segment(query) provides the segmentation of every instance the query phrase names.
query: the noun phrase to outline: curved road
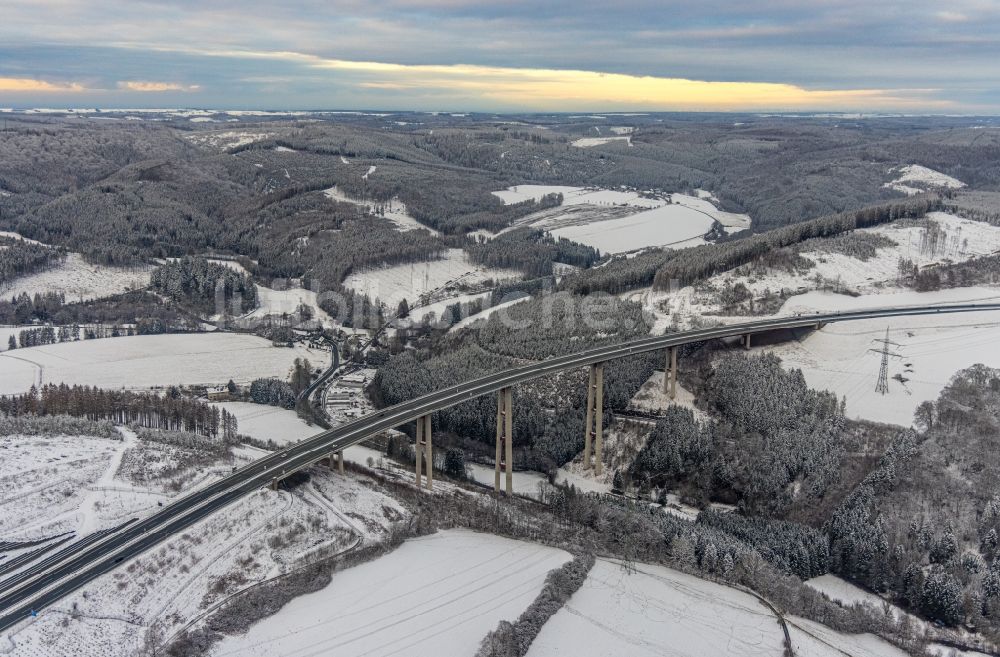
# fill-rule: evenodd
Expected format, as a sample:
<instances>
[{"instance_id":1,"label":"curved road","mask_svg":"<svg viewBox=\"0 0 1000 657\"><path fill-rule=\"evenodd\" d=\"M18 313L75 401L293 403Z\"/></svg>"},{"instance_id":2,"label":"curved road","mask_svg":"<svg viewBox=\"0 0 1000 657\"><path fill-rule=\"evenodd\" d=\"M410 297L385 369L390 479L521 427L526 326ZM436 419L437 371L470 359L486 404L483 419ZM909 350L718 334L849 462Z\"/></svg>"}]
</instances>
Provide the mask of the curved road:
<instances>
[{"instance_id":1,"label":"curved road","mask_svg":"<svg viewBox=\"0 0 1000 657\"><path fill-rule=\"evenodd\" d=\"M53 554L27 570L0 582L0 630L4 630L103 574L241 497L322 459L332 452L357 444L371 436L414 420L422 416L501 389L556 373L632 355L713 339L738 336L779 329L802 328L828 323L888 317L1000 310L1000 303L887 308L776 318L638 339L620 344L596 348L514 368L433 392L409 401L371 413L354 421L323 432L253 462L222 479L173 502L151 516L86 538Z\"/></svg>"}]
</instances>

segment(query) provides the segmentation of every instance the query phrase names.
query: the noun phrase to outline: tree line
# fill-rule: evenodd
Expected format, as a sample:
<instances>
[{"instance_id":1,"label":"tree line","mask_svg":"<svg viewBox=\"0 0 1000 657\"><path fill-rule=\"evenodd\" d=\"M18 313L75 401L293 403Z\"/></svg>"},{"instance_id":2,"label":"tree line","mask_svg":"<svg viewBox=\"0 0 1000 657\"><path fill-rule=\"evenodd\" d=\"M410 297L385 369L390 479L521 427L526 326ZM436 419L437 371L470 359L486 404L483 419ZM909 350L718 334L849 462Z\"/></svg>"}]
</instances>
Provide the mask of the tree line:
<instances>
[{"instance_id":1,"label":"tree line","mask_svg":"<svg viewBox=\"0 0 1000 657\"><path fill-rule=\"evenodd\" d=\"M237 432L237 419L226 410L199 400L182 396L173 388L164 395L154 393L119 390L108 390L87 386L59 384L48 384L39 389L33 386L28 392L18 395L0 397L0 413L9 416L38 415L67 415L95 421L106 420L121 424L133 424L153 429L183 431L214 438L220 436L229 441Z\"/></svg>"},{"instance_id":2,"label":"tree line","mask_svg":"<svg viewBox=\"0 0 1000 657\"><path fill-rule=\"evenodd\" d=\"M525 275L537 277L552 275L553 263L564 263L580 268L589 268L601 258L598 250L565 238L556 238L542 230L531 228L519 228L489 239L481 238L466 248L472 262L489 267L516 269L521 270Z\"/></svg>"},{"instance_id":3,"label":"tree line","mask_svg":"<svg viewBox=\"0 0 1000 657\"><path fill-rule=\"evenodd\" d=\"M65 258L65 251L6 236L0 236L0 290L10 284L13 279L51 267Z\"/></svg>"}]
</instances>

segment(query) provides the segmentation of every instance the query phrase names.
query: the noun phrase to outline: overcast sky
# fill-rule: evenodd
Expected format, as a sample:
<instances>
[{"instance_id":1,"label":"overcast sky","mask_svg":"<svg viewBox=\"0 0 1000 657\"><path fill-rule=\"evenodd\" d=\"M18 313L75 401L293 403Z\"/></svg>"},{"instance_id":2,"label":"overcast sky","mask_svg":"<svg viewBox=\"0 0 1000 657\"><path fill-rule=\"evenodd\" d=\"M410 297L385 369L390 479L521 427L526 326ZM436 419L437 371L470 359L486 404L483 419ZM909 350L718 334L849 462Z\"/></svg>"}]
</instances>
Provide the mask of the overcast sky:
<instances>
[{"instance_id":1,"label":"overcast sky","mask_svg":"<svg viewBox=\"0 0 1000 657\"><path fill-rule=\"evenodd\" d=\"M640 0L385 0L176 0L4 0L0 12L0 107L199 107L227 109L381 109L517 111L742 110L765 111L898 111L920 113L999 113L1000 101L1000 0L769 0L702 0L695 2Z\"/></svg>"}]
</instances>

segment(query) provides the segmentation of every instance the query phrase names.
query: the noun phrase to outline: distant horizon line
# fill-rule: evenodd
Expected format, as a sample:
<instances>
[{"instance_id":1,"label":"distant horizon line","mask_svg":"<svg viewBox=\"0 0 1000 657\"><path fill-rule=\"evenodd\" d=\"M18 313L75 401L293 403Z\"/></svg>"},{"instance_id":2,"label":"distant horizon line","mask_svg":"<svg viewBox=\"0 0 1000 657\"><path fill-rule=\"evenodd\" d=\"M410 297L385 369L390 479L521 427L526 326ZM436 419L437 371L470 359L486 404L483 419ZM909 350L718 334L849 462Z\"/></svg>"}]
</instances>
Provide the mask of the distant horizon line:
<instances>
[{"instance_id":1,"label":"distant horizon line","mask_svg":"<svg viewBox=\"0 0 1000 657\"><path fill-rule=\"evenodd\" d=\"M215 114L246 115L305 115L328 114L363 115L382 117L398 114L421 114L433 116L446 115L458 118L474 115L479 116L546 116L601 119L608 117L632 117L662 115L706 115L802 118L838 117L876 118L1000 118L1000 113L937 113L872 111L862 110L819 110L813 111L791 110L756 111L750 110L691 110L603 111L599 110L583 111L567 111L507 110L503 111L461 110L373 109L339 109L327 108L265 109L257 107L239 108L224 108L187 106L168 107L68 106L36 106L0 107L0 113L78 114L101 113L149 113L196 112L200 115Z\"/></svg>"}]
</instances>

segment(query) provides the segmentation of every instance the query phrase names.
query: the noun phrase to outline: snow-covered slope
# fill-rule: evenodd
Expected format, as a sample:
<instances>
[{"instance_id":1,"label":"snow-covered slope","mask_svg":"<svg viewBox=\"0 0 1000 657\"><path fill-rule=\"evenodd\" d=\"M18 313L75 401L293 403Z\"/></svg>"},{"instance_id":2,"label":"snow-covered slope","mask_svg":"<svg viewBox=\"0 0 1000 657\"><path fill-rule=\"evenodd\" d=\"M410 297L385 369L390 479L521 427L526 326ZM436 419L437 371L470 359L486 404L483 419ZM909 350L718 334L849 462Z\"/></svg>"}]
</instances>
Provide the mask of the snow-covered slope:
<instances>
[{"instance_id":1,"label":"snow-covered slope","mask_svg":"<svg viewBox=\"0 0 1000 657\"><path fill-rule=\"evenodd\" d=\"M934 189L957 189L967 186L962 182L945 174L921 165L907 165L890 170L890 172L898 175L894 180L883 185L884 187L910 195Z\"/></svg>"},{"instance_id":2,"label":"snow-covered slope","mask_svg":"<svg viewBox=\"0 0 1000 657\"><path fill-rule=\"evenodd\" d=\"M910 426L915 408L924 400L935 400L954 372L976 363L1000 368L1000 349L995 348L1000 331L1000 312L973 312L957 314L905 317L877 320L862 320L841 324L832 324L794 341L766 348L780 356L786 368L801 368L810 387L830 390L847 399L847 416ZM817 292L791 297L782 309L784 313L826 311L891 306L920 305L1000 300L1000 288L957 288L943 291L919 293L910 291L854 297ZM875 392L881 361L880 349L888 327L890 346L888 393L884 396ZM893 379L898 375L906 381Z\"/></svg>"},{"instance_id":3,"label":"snow-covered slope","mask_svg":"<svg viewBox=\"0 0 1000 657\"><path fill-rule=\"evenodd\" d=\"M7 288L0 287L0 297L7 298L26 293L32 296L41 292L52 292L64 294L67 302L83 301L115 295L129 290L145 288L149 285L151 267L143 266L123 268L91 264L84 261L80 254L70 253L63 262L49 269L14 279Z\"/></svg>"}]
</instances>

